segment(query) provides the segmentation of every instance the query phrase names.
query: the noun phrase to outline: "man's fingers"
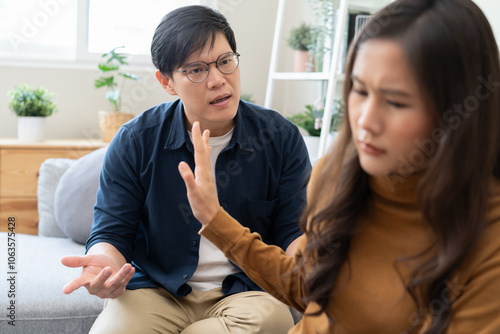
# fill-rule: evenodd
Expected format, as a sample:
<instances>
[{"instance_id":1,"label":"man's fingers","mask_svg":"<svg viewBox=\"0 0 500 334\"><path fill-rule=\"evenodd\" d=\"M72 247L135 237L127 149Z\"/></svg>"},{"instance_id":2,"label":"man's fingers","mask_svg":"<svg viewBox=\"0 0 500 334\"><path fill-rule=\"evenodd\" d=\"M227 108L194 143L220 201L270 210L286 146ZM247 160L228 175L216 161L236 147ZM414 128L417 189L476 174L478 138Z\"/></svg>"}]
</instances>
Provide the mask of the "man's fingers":
<instances>
[{"instance_id":1,"label":"man's fingers","mask_svg":"<svg viewBox=\"0 0 500 334\"><path fill-rule=\"evenodd\" d=\"M193 144L195 151L195 162L196 168L204 167L210 169L210 162L209 158L210 150L208 143L210 134L210 130L205 130L202 136L199 122L194 122L192 129Z\"/></svg>"},{"instance_id":2,"label":"man's fingers","mask_svg":"<svg viewBox=\"0 0 500 334\"><path fill-rule=\"evenodd\" d=\"M128 283L134 275L135 270L130 263L126 263L119 269L106 264L106 258L93 255L87 255L83 256L66 256L61 259L62 264L69 267L84 267L81 275L63 287L63 293L68 294L83 286L85 286L90 294L95 295L101 298L115 298L122 294Z\"/></svg>"},{"instance_id":3,"label":"man's fingers","mask_svg":"<svg viewBox=\"0 0 500 334\"><path fill-rule=\"evenodd\" d=\"M179 172L185 183L188 190L192 189L196 186L195 182L194 175L189 166L185 161L179 163L178 168Z\"/></svg>"},{"instance_id":4,"label":"man's fingers","mask_svg":"<svg viewBox=\"0 0 500 334\"><path fill-rule=\"evenodd\" d=\"M82 267L89 264L90 259L89 256L66 256L62 258L61 259L61 263L65 266L73 268L80 267Z\"/></svg>"},{"instance_id":5,"label":"man's fingers","mask_svg":"<svg viewBox=\"0 0 500 334\"><path fill-rule=\"evenodd\" d=\"M122 285L123 281L125 281L128 276L132 277L133 275L133 267L129 264L127 263L109 280L109 284L108 282L105 287L108 289L113 290L117 287L121 285Z\"/></svg>"},{"instance_id":6,"label":"man's fingers","mask_svg":"<svg viewBox=\"0 0 500 334\"><path fill-rule=\"evenodd\" d=\"M90 293L95 295L101 290L104 285L106 281L112 274L112 270L110 267L106 267L91 281L89 283L87 288L89 292Z\"/></svg>"},{"instance_id":7,"label":"man's fingers","mask_svg":"<svg viewBox=\"0 0 500 334\"><path fill-rule=\"evenodd\" d=\"M89 291L92 294L94 294L101 298L115 298L121 295L124 291L126 286L132 277L135 271L131 265L127 263L115 274L111 276L111 274L108 276L106 272L103 271L99 276L101 276L98 280L94 280L91 284Z\"/></svg>"},{"instance_id":8,"label":"man's fingers","mask_svg":"<svg viewBox=\"0 0 500 334\"><path fill-rule=\"evenodd\" d=\"M123 294L129 281L130 281L134 274L135 270L131 265L130 269L124 266L117 275L125 275L120 278L120 281L117 280L111 289L111 293L110 294L109 293L107 298L111 298L113 299L118 297Z\"/></svg>"},{"instance_id":9,"label":"man's fingers","mask_svg":"<svg viewBox=\"0 0 500 334\"><path fill-rule=\"evenodd\" d=\"M76 290L82 286L86 284L81 276L80 276L75 279L67 284L63 287L63 293L68 294L69 294Z\"/></svg>"}]
</instances>

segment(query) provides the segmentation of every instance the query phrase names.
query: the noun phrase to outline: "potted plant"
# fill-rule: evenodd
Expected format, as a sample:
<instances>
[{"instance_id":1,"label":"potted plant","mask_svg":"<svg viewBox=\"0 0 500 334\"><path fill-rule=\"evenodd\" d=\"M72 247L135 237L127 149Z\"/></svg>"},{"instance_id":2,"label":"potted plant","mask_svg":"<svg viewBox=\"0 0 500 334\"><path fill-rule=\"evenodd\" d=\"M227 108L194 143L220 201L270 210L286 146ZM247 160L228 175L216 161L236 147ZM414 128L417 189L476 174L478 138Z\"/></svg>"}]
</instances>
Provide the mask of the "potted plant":
<instances>
[{"instance_id":1,"label":"potted plant","mask_svg":"<svg viewBox=\"0 0 500 334\"><path fill-rule=\"evenodd\" d=\"M303 135L304 139L312 160L316 159L319 146L320 135L322 128L322 121L324 110L324 106L320 100L317 100L314 104L305 106L305 110L301 112L288 117L292 122L300 128L304 129L307 135ZM332 117L332 123L330 127L330 131L328 143L331 144L340 126L343 114L342 113L342 102L339 100L334 100L334 111Z\"/></svg>"},{"instance_id":2,"label":"potted plant","mask_svg":"<svg viewBox=\"0 0 500 334\"><path fill-rule=\"evenodd\" d=\"M313 43L313 39L312 26L303 23L296 27L291 29L289 37L287 39L287 43L291 48L295 50L294 59L294 72L301 72L312 71L314 66L310 52Z\"/></svg>"},{"instance_id":3,"label":"potted plant","mask_svg":"<svg viewBox=\"0 0 500 334\"><path fill-rule=\"evenodd\" d=\"M106 99L111 103L112 111L99 111L99 125L103 142L110 142L122 124L133 118L133 114L121 111L122 95L126 80L141 81L140 77L132 73L121 71L122 66L128 65L127 60L130 54L117 52L117 49L123 48L123 46L115 48L101 56L106 60L98 64L99 71L101 72L101 76L96 79L94 83L95 88L106 88Z\"/></svg>"},{"instance_id":4,"label":"potted plant","mask_svg":"<svg viewBox=\"0 0 500 334\"><path fill-rule=\"evenodd\" d=\"M56 105L53 100L55 94L48 92L44 87L39 87L35 89L25 84L22 84L7 93L9 97L9 107L18 117L18 139L21 141L31 141L40 142L45 140L45 121L46 117L52 115L57 109Z\"/></svg>"}]
</instances>

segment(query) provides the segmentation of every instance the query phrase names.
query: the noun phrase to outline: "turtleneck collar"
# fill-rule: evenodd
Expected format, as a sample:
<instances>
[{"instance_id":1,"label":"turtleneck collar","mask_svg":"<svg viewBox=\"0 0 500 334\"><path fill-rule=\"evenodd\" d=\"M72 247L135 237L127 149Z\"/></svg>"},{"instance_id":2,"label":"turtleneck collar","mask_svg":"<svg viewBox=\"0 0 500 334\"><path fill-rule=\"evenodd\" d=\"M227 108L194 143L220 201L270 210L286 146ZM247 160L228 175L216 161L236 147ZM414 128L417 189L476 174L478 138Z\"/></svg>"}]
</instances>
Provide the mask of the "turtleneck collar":
<instances>
[{"instance_id":1,"label":"turtleneck collar","mask_svg":"<svg viewBox=\"0 0 500 334\"><path fill-rule=\"evenodd\" d=\"M391 175L377 176L370 176L369 183L375 197L397 203L418 206L418 188L419 182L423 175L423 171L418 173L414 173L408 176Z\"/></svg>"}]
</instances>

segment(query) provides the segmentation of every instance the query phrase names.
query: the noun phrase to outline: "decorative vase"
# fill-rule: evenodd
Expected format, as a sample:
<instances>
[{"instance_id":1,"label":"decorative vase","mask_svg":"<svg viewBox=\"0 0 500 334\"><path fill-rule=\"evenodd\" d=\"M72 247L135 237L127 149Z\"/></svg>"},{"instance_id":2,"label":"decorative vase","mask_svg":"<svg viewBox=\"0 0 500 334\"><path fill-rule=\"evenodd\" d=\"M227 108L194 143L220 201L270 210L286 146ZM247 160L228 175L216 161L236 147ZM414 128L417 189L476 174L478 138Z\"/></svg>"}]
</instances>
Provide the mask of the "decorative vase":
<instances>
[{"instance_id":1,"label":"decorative vase","mask_svg":"<svg viewBox=\"0 0 500 334\"><path fill-rule=\"evenodd\" d=\"M45 121L46 117L38 116L40 117L22 116L18 116L18 140L24 142L43 142L45 139Z\"/></svg>"},{"instance_id":2,"label":"decorative vase","mask_svg":"<svg viewBox=\"0 0 500 334\"><path fill-rule=\"evenodd\" d=\"M136 116L130 113L109 111L99 111L98 115L99 125L102 141L109 143L113 138L121 126L122 125Z\"/></svg>"},{"instance_id":3,"label":"decorative vase","mask_svg":"<svg viewBox=\"0 0 500 334\"><path fill-rule=\"evenodd\" d=\"M313 72L314 70L314 60L310 55L309 51L306 51L296 50L294 54L294 72Z\"/></svg>"}]
</instances>

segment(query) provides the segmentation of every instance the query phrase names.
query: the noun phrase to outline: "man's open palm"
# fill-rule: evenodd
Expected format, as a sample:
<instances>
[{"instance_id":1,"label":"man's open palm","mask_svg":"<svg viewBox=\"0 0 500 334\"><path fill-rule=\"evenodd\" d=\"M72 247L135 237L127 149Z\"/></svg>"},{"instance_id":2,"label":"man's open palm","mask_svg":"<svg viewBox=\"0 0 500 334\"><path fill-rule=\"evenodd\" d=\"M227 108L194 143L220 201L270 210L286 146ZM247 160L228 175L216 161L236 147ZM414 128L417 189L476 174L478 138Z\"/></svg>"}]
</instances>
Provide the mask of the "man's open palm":
<instances>
[{"instance_id":1,"label":"man's open palm","mask_svg":"<svg viewBox=\"0 0 500 334\"><path fill-rule=\"evenodd\" d=\"M82 274L69 283L63 289L64 293L69 294L82 286L86 287L90 294L95 295L101 298L116 298L122 294L125 290L126 286L134 274L134 269L128 262L120 268L112 258L106 255L100 254L90 254L82 256L68 256L61 259L63 265L74 268L78 267L82 267Z\"/></svg>"}]
</instances>

